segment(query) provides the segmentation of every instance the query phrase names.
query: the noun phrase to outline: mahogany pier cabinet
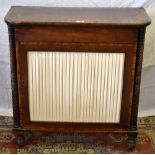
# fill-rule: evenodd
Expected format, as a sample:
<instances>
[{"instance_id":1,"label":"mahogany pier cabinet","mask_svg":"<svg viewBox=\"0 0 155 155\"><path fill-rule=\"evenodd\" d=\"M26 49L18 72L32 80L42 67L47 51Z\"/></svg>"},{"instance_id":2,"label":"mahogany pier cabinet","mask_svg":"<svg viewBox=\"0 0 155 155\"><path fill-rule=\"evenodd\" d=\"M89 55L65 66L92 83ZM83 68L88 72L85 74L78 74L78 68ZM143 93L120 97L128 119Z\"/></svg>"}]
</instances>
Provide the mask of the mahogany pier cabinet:
<instances>
[{"instance_id":1,"label":"mahogany pier cabinet","mask_svg":"<svg viewBox=\"0 0 155 155\"><path fill-rule=\"evenodd\" d=\"M97 133L95 132L122 134L128 135L127 145L132 149L135 145L137 133L137 117L143 53L144 39L146 26L150 24L150 19L143 8L80 8L42 7L12 6L5 18L8 27L10 46L11 74L14 125L13 130L17 136L17 142L20 146L24 145L25 133L35 131L66 132L72 133L76 132L91 133Z\"/></svg>"}]
</instances>

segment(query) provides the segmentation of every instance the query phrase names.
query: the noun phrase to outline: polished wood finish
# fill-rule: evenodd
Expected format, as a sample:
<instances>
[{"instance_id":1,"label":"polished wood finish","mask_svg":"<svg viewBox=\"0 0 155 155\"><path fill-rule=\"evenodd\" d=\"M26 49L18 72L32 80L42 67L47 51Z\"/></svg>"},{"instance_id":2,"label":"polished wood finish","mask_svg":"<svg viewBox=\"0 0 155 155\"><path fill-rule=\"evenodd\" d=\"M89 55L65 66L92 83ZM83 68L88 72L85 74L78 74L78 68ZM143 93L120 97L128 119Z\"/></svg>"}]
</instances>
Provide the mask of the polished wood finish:
<instances>
[{"instance_id":1,"label":"polished wood finish","mask_svg":"<svg viewBox=\"0 0 155 155\"><path fill-rule=\"evenodd\" d=\"M122 29L121 27L104 27L106 26L100 27L77 27L67 26L67 28L63 26L33 26L29 27L23 26L18 28L15 29L15 30L17 41L19 38L21 42L59 42L63 43L61 42L69 43L67 42L90 43L111 43L109 44L116 43L121 43L121 44L125 43L132 44L136 44L137 40L138 32L136 28L131 28L127 27ZM105 37L102 36L107 36Z\"/></svg>"},{"instance_id":2,"label":"polished wood finish","mask_svg":"<svg viewBox=\"0 0 155 155\"><path fill-rule=\"evenodd\" d=\"M65 132L103 132L108 133L108 132L128 134L129 135L128 142L129 148L135 146L135 141L137 134L137 119L139 96L140 81L141 73L144 39L145 33L145 27L150 24L150 20L143 8L67 8L21 7L12 7L5 19L8 25L9 30L10 46L11 71L13 99L14 121L14 129L18 136L17 142L24 142L21 133L27 131L42 131ZM120 123L117 124L113 123L87 123L43 122L31 122L29 114L28 87L27 51L47 51L59 51L84 52L82 51L91 52L106 52L115 53L120 52L125 53L125 61L123 83L123 91L121 109L121 114Z\"/></svg>"},{"instance_id":3,"label":"polished wood finish","mask_svg":"<svg viewBox=\"0 0 155 155\"><path fill-rule=\"evenodd\" d=\"M8 13L5 19L6 22L12 25L61 25L65 25L92 26L101 26L105 25L110 26L108 25L121 26L145 26L149 24L150 24L150 20L148 16L145 12L144 8L88 8L84 7L80 8L70 7L52 7L54 8L48 7L33 7L29 6L25 7L19 6L14 6Z\"/></svg>"},{"instance_id":4,"label":"polished wood finish","mask_svg":"<svg viewBox=\"0 0 155 155\"><path fill-rule=\"evenodd\" d=\"M19 102L18 97L19 99L18 90L17 74L17 69L16 54L15 39L14 27L8 25L9 38L10 52L10 59L11 75L11 81L12 93L12 97L13 113L14 123L14 127L17 128L20 126L20 120L19 109L18 105L19 107Z\"/></svg>"}]
</instances>

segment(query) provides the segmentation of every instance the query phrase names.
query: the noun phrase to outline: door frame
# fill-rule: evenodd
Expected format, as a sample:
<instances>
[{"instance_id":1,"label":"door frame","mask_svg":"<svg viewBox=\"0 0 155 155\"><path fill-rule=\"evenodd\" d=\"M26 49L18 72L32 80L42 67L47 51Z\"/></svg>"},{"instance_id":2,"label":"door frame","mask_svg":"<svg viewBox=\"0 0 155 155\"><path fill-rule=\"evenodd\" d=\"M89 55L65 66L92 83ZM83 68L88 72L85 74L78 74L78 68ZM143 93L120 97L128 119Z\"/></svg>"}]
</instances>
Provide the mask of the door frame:
<instances>
[{"instance_id":1,"label":"door frame","mask_svg":"<svg viewBox=\"0 0 155 155\"><path fill-rule=\"evenodd\" d=\"M118 130L116 131L123 130L129 130L130 128L131 111L132 105L133 90L134 82L135 67L136 59L136 45L132 44L115 44L93 43L64 43L42 42L31 42L17 41L16 46L16 53L18 81L19 99L20 124L22 128L35 129L41 128L46 130L47 128L51 131L64 131L91 132L109 131ZM29 112L28 89L28 76L27 53L28 51L44 51L49 52L47 51L76 52L82 52L84 51L91 52L112 53L125 53L125 60L124 69L123 82L122 99L121 108L120 123L77 123L55 122L31 122Z\"/></svg>"}]
</instances>

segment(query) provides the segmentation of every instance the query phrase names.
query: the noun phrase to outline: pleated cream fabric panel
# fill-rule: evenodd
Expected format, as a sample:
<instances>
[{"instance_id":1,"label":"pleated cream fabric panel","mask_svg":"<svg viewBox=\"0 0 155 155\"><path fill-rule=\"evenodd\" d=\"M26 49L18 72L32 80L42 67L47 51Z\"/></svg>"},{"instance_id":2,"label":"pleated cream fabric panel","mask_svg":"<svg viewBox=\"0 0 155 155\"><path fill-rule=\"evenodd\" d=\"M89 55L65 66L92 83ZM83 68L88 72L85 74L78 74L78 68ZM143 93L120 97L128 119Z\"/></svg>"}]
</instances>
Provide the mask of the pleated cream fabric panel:
<instances>
[{"instance_id":1,"label":"pleated cream fabric panel","mask_svg":"<svg viewBox=\"0 0 155 155\"><path fill-rule=\"evenodd\" d=\"M121 101L122 95L123 78L124 64L124 59L125 55L122 53L98 53L76 52L46 52L28 51L28 75L29 97L30 119L31 121L64 122L105 122L118 123L120 120Z\"/></svg>"}]
</instances>

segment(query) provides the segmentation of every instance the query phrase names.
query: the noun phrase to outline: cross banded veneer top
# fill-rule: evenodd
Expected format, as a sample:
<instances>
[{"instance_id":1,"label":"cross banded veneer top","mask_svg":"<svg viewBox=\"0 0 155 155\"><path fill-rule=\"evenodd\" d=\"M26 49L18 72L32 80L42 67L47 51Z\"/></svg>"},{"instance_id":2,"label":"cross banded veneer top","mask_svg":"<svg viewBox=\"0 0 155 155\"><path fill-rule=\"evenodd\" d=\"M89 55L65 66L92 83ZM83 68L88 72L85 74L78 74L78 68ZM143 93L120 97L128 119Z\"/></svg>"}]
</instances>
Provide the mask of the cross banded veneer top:
<instances>
[{"instance_id":1,"label":"cross banded veneer top","mask_svg":"<svg viewBox=\"0 0 155 155\"><path fill-rule=\"evenodd\" d=\"M93 25L100 26L107 25L132 26L145 26L149 24L150 24L150 19L143 8L89 8L81 7L83 8L67 7L40 7L20 6L12 6L5 18L5 20L8 24L15 25L35 24L40 25L82 25L80 26L89 25Z\"/></svg>"}]
</instances>

